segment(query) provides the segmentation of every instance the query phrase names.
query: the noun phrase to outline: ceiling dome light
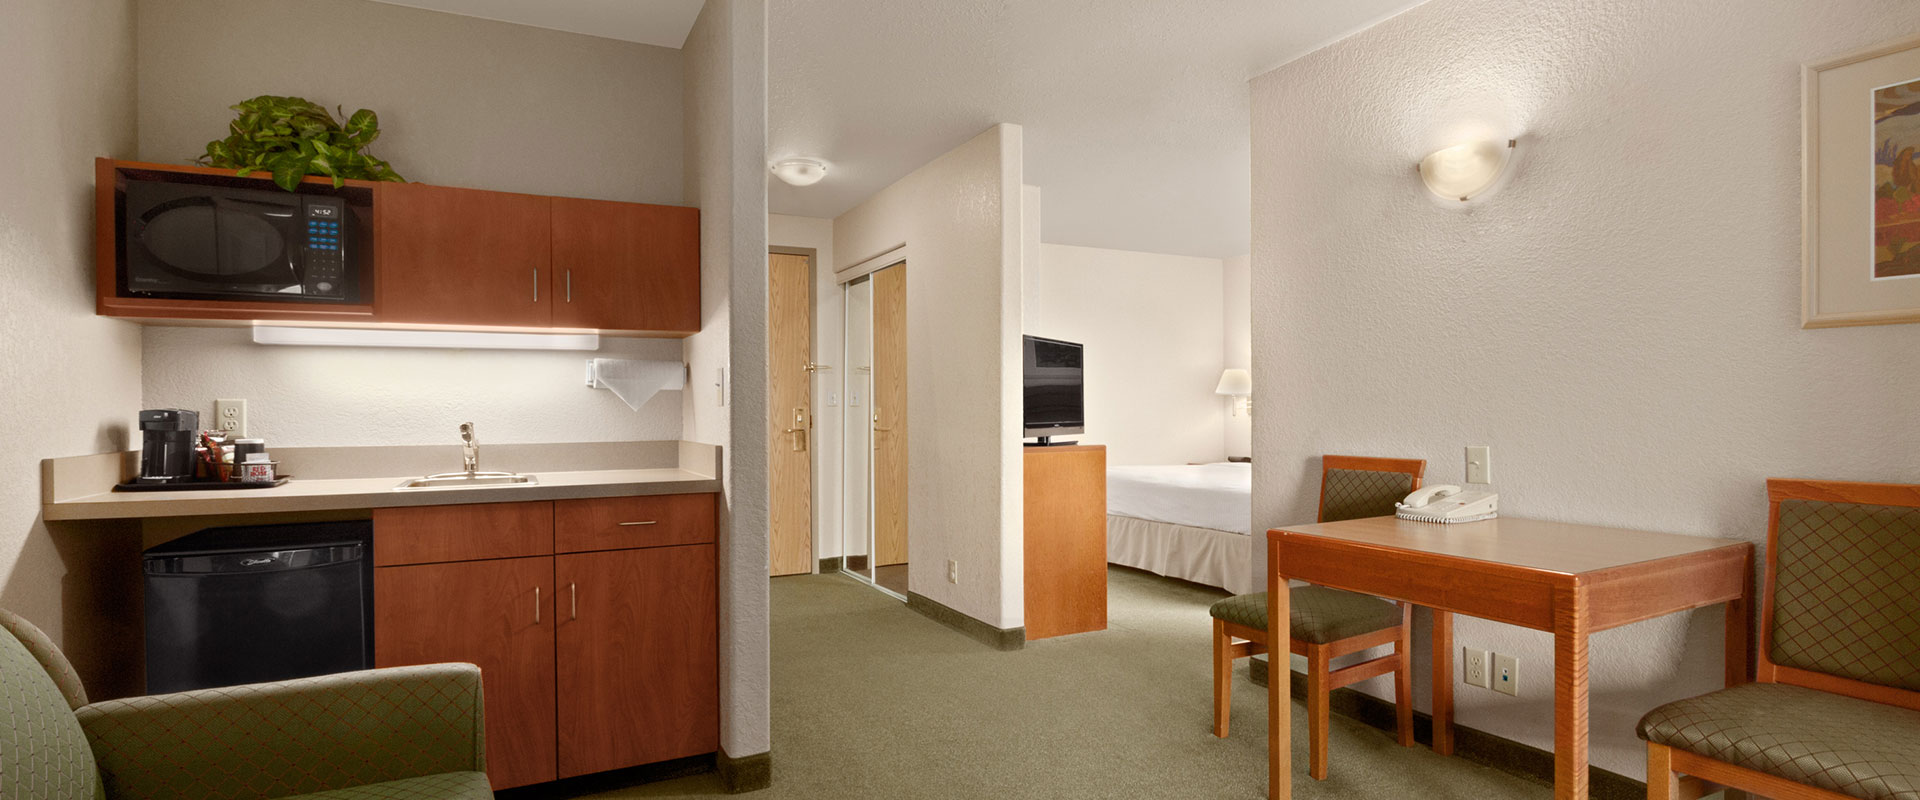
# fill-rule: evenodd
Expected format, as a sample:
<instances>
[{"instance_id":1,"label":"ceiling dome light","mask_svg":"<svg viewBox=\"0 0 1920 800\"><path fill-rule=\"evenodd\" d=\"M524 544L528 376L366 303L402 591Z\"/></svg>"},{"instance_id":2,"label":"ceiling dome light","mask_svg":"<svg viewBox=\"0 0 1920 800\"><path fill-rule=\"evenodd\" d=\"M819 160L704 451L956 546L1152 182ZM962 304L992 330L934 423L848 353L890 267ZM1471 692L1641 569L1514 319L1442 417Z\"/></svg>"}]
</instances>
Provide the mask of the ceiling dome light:
<instances>
[{"instance_id":1,"label":"ceiling dome light","mask_svg":"<svg viewBox=\"0 0 1920 800\"><path fill-rule=\"evenodd\" d=\"M770 165L771 172L784 182L797 187L809 186L821 180L827 173L827 164L817 159L805 158L791 158L775 162Z\"/></svg>"},{"instance_id":2,"label":"ceiling dome light","mask_svg":"<svg viewBox=\"0 0 1920 800\"><path fill-rule=\"evenodd\" d=\"M1506 166L1517 141L1509 139L1503 144L1488 141L1465 143L1435 151L1420 162L1419 171L1426 186L1435 194L1444 198L1466 201L1494 185Z\"/></svg>"}]
</instances>

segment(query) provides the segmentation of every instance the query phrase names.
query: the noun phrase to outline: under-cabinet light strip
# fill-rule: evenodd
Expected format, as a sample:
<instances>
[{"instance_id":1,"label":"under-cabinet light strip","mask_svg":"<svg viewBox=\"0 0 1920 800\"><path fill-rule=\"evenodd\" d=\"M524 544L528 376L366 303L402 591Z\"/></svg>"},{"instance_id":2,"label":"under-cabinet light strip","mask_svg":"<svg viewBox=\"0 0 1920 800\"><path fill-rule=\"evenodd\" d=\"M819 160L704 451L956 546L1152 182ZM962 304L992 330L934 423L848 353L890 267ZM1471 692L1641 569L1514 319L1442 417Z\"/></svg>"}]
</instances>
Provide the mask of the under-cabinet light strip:
<instances>
[{"instance_id":1,"label":"under-cabinet light strip","mask_svg":"<svg viewBox=\"0 0 1920 800\"><path fill-rule=\"evenodd\" d=\"M252 337L255 344L354 347L500 349L592 351L599 349L599 336L595 334L549 334L471 331L450 331L277 326L260 325L252 328Z\"/></svg>"}]
</instances>

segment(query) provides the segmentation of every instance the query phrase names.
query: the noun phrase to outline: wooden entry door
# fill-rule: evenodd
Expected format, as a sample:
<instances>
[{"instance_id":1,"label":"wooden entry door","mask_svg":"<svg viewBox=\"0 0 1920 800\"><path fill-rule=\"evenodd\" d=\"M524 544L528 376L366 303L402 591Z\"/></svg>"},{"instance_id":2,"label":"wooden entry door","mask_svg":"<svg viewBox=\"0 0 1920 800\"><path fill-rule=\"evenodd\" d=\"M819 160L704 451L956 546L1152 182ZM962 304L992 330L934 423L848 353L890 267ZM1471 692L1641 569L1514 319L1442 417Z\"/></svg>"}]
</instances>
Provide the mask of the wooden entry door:
<instances>
[{"instance_id":1,"label":"wooden entry door","mask_svg":"<svg viewBox=\"0 0 1920 800\"><path fill-rule=\"evenodd\" d=\"M811 378L814 367L811 358L810 268L808 256L773 253L769 257L770 471L770 573L775 576L813 572L811 493L812 428Z\"/></svg>"},{"instance_id":2,"label":"wooden entry door","mask_svg":"<svg viewBox=\"0 0 1920 800\"><path fill-rule=\"evenodd\" d=\"M908 416L907 389L906 264L881 269L873 275L873 401L875 566L903 564L908 562L907 491Z\"/></svg>"}]
</instances>

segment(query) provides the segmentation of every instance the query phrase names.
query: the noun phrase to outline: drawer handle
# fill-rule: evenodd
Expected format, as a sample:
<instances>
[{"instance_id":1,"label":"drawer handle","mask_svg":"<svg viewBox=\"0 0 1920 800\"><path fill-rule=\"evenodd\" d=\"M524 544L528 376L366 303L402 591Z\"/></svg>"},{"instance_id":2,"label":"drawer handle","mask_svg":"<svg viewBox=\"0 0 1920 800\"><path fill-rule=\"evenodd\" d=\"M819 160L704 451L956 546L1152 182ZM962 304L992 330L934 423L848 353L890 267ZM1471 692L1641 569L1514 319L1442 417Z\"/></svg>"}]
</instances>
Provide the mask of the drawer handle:
<instances>
[{"instance_id":1,"label":"drawer handle","mask_svg":"<svg viewBox=\"0 0 1920 800\"><path fill-rule=\"evenodd\" d=\"M540 624L540 613L541 609L540 594L540 589L536 586L534 590L535 602L534 624Z\"/></svg>"},{"instance_id":2,"label":"drawer handle","mask_svg":"<svg viewBox=\"0 0 1920 800\"><path fill-rule=\"evenodd\" d=\"M569 583L570 593L570 618L577 621L577 584Z\"/></svg>"},{"instance_id":3,"label":"drawer handle","mask_svg":"<svg viewBox=\"0 0 1920 800\"><path fill-rule=\"evenodd\" d=\"M652 525L657 524L657 520L649 520L645 521L629 521L616 523L621 527L641 526Z\"/></svg>"}]
</instances>

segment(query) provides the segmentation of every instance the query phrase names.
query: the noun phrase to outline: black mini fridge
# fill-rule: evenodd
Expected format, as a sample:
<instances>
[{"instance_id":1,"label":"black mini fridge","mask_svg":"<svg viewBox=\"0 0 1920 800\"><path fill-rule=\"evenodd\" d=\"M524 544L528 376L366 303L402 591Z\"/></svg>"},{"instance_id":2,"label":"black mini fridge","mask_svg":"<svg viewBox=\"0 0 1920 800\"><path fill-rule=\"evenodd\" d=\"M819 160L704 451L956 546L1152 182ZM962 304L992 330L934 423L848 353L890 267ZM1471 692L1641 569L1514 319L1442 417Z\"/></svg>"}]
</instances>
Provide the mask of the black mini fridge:
<instances>
[{"instance_id":1,"label":"black mini fridge","mask_svg":"<svg viewBox=\"0 0 1920 800\"><path fill-rule=\"evenodd\" d=\"M160 693L303 677L370 668L373 664L371 526L369 520L206 529L145 551L144 562L147 692Z\"/></svg>"}]
</instances>

